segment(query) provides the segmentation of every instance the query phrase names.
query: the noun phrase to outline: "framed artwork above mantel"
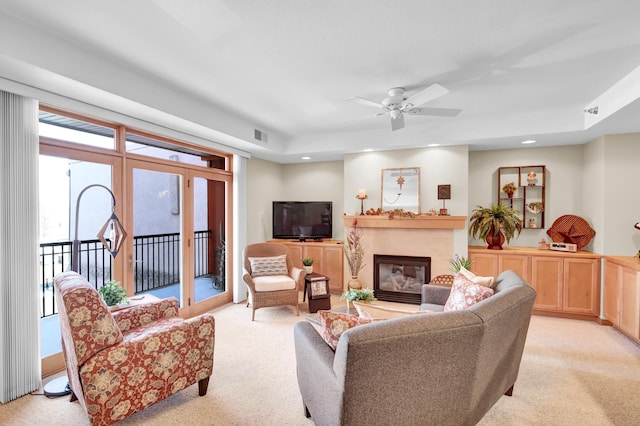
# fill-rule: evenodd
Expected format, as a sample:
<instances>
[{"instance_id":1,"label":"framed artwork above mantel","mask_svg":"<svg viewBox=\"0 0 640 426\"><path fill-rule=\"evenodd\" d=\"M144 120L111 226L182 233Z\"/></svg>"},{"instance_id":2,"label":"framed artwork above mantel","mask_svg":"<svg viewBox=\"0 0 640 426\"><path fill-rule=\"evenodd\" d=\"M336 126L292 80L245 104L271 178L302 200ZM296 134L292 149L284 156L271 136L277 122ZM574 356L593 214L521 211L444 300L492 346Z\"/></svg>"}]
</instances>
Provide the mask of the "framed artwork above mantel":
<instances>
[{"instance_id":1,"label":"framed artwork above mantel","mask_svg":"<svg viewBox=\"0 0 640 426\"><path fill-rule=\"evenodd\" d=\"M401 209L405 211L420 214L420 167L411 167L409 168L396 168L382 169L381 174L381 206L382 210L392 210Z\"/></svg>"}]
</instances>

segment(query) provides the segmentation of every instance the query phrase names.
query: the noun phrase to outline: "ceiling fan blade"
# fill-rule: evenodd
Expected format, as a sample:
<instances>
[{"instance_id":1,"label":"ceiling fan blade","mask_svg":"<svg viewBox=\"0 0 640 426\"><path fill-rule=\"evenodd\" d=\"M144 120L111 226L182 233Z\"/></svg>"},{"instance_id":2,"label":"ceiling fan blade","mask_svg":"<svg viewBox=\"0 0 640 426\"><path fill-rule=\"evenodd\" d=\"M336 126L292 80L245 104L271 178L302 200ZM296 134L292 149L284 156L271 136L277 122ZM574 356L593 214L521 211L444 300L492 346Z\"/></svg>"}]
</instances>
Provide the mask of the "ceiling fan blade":
<instances>
[{"instance_id":1,"label":"ceiling fan blade","mask_svg":"<svg viewBox=\"0 0 640 426\"><path fill-rule=\"evenodd\" d=\"M435 116L450 117L454 117L458 115L462 110L453 108L435 108L424 107L420 108L413 108L405 112L409 114L416 115Z\"/></svg>"},{"instance_id":2,"label":"ceiling fan blade","mask_svg":"<svg viewBox=\"0 0 640 426\"><path fill-rule=\"evenodd\" d=\"M380 108L386 107L382 104L368 99L358 97L354 97L349 100L352 100L356 102L366 106L370 106Z\"/></svg>"},{"instance_id":3,"label":"ceiling fan blade","mask_svg":"<svg viewBox=\"0 0 640 426\"><path fill-rule=\"evenodd\" d=\"M438 84L432 84L432 85L408 98L403 104L410 104L416 107L449 93L449 90Z\"/></svg>"},{"instance_id":4,"label":"ceiling fan blade","mask_svg":"<svg viewBox=\"0 0 640 426\"><path fill-rule=\"evenodd\" d=\"M399 116L395 118L391 117L391 123L392 131L395 131L401 129L405 127L404 118L403 114L400 114Z\"/></svg>"}]
</instances>

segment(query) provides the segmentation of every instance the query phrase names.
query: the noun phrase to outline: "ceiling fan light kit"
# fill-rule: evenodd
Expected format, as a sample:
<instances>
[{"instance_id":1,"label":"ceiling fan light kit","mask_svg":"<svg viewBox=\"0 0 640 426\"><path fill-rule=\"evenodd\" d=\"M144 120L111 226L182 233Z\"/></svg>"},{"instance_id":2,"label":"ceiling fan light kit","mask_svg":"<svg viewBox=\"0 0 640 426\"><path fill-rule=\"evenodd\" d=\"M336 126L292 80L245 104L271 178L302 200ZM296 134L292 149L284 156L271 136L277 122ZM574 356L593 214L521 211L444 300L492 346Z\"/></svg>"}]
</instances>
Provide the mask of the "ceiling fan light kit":
<instances>
[{"instance_id":1,"label":"ceiling fan light kit","mask_svg":"<svg viewBox=\"0 0 640 426\"><path fill-rule=\"evenodd\" d=\"M404 118L405 113L413 115L426 115L448 117L452 117L458 115L461 111L460 109L444 108L420 108L420 106L444 95L450 91L437 83L432 85L407 98L404 96L405 89L401 87L395 87L388 90L387 93L388 97L384 99L380 102L376 102L368 99L358 97L352 98L364 105L380 108L384 111L375 115L377 116L390 114L392 131L398 130L405 127Z\"/></svg>"}]
</instances>

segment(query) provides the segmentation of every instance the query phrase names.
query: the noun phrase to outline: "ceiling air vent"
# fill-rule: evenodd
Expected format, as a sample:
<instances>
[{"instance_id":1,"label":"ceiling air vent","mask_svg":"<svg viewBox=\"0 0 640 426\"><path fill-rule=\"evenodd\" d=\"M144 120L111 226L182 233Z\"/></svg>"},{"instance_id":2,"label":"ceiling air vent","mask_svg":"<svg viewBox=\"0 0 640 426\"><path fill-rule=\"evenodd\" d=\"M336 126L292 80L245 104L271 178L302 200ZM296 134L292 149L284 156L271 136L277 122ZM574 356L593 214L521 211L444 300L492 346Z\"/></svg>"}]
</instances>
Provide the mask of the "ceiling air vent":
<instances>
[{"instance_id":1,"label":"ceiling air vent","mask_svg":"<svg viewBox=\"0 0 640 426\"><path fill-rule=\"evenodd\" d=\"M265 132L261 131L257 129L254 129L254 136L256 140L266 143L268 142L268 134Z\"/></svg>"}]
</instances>

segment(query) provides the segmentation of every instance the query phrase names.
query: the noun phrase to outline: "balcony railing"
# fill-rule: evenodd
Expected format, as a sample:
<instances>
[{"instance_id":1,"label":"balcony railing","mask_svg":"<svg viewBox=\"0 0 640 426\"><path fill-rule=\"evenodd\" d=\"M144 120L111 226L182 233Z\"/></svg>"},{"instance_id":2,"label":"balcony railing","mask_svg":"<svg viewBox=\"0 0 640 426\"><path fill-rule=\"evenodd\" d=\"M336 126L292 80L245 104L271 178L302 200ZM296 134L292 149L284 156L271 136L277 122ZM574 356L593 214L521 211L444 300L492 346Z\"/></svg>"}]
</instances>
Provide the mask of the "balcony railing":
<instances>
[{"instance_id":1,"label":"balcony railing","mask_svg":"<svg viewBox=\"0 0 640 426\"><path fill-rule=\"evenodd\" d=\"M138 236L133 236L134 246L133 250L135 262L134 272L135 294L177 284L180 280L180 233ZM53 284L54 276L70 268L71 263L72 241L40 244L40 291L42 295L41 310L41 318L57 314ZM97 288L103 283L112 279L111 273L113 260L98 239L80 241L80 252L79 273ZM209 246L211 238L211 230L196 231L194 240L195 260L195 278L209 274Z\"/></svg>"}]
</instances>

